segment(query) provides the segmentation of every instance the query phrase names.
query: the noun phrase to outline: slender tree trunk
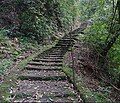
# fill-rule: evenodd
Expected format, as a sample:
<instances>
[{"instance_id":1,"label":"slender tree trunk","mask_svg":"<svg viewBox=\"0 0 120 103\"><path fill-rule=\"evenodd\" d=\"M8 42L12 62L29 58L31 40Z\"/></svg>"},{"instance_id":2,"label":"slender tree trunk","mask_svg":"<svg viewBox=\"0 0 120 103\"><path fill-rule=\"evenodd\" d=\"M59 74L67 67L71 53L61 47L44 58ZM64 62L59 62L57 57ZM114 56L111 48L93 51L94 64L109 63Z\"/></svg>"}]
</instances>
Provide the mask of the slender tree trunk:
<instances>
[{"instance_id":1,"label":"slender tree trunk","mask_svg":"<svg viewBox=\"0 0 120 103\"><path fill-rule=\"evenodd\" d=\"M118 0L117 5L118 9L119 21L119 25L120 23L120 0Z\"/></svg>"},{"instance_id":2,"label":"slender tree trunk","mask_svg":"<svg viewBox=\"0 0 120 103\"><path fill-rule=\"evenodd\" d=\"M116 41L120 34L120 32L119 32L114 36L113 36L103 49L101 53L102 57L103 55L105 58L108 52Z\"/></svg>"},{"instance_id":3,"label":"slender tree trunk","mask_svg":"<svg viewBox=\"0 0 120 103\"><path fill-rule=\"evenodd\" d=\"M116 41L120 34L120 32L118 31L116 31L112 30L114 33L112 37L106 42L105 46L102 51L101 54L104 58L105 58L107 54L113 45ZM120 0L118 0L117 3L116 7L118 11L118 18L119 16L118 22L120 26ZM114 14L114 16L115 16L115 15Z\"/></svg>"}]
</instances>

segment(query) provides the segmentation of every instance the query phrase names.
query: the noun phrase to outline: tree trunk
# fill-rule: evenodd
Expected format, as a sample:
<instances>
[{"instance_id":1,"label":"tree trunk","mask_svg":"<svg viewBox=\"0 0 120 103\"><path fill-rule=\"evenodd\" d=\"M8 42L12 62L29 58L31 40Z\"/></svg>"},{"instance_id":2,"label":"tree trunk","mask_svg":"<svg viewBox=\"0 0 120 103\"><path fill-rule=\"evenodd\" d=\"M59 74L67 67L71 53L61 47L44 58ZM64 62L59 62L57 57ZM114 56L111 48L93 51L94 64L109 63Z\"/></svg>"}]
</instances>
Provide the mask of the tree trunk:
<instances>
[{"instance_id":1,"label":"tree trunk","mask_svg":"<svg viewBox=\"0 0 120 103\"><path fill-rule=\"evenodd\" d=\"M119 21L119 25L120 23L120 0L118 0L117 5L118 9Z\"/></svg>"},{"instance_id":2,"label":"tree trunk","mask_svg":"<svg viewBox=\"0 0 120 103\"><path fill-rule=\"evenodd\" d=\"M108 41L108 42L104 48L103 49L101 53L101 55L104 57L102 58L106 57L106 56L108 52L116 41L120 34L120 32L117 33L117 34L110 39L110 41Z\"/></svg>"},{"instance_id":3,"label":"tree trunk","mask_svg":"<svg viewBox=\"0 0 120 103\"><path fill-rule=\"evenodd\" d=\"M106 44L101 53L101 54L103 57L104 59L107 55L107 54L113 45L116 41L120 34L120 32L119 31L111 30L115 33L114 34L112 38L110 38L110 40L106 42ZM117 3L118 17L119 17L118 22L120 26L120 0L118 0Z\"/></svg>"}]
</instances>

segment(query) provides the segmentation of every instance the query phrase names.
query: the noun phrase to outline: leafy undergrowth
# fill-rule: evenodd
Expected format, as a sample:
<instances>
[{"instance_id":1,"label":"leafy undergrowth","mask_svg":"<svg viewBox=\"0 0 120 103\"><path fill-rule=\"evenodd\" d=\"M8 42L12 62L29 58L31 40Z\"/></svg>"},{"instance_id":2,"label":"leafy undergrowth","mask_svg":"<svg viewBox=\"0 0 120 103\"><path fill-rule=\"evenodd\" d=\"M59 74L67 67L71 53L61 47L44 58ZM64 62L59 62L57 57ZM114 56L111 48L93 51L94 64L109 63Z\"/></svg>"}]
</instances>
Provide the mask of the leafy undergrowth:
<instances>
[{"instance_id":1,"label":"leafy undergrowth","mask_svg":"<svg viewBox=\"0 0 120 103\"><path fill-rule=\"evenodd\" d=\"M98 58L97 58L96 54L92 55L93 54L91 50L90 51L90 46L82 42L77 42L72 49L72 53L70 52L69 52L65 55L64 62L64 66L63 70L71 79L74 83L73 78L73 69L71 68L74 68L75 72L75 81L77 89L80 93L85 102L91 101L92 99L92 102L115 102L119 101L119 91L113 90L116 88L114 88L108 83L109 79L110 78L105 76L107 75L101 75L101 72L96 69L97 68L97 64L96 64ZM96 62L94 62L95 60Z\"/></svg>"},{"instance_id":2,"label":"leafy undergrowth","mask_svg":"<svg viewBox=\"0 0 120 103\"><path fill-rule=\"evenodd\" d=\"M36 51L36 48L40 47L34 43L33 44L27 41L28 42L23 42L25 41L24 38L18 38L20 39L16 38L13 38L11 39L6 36L6 31L4 30L0 30L0 75L3 75L1 74L5 72L3 71L7 69L5 68L7 68L11 65L14 60L15 62L15 58L19 57L19 56L27 51L31 52Z\"/></svg>"}]
</instances>

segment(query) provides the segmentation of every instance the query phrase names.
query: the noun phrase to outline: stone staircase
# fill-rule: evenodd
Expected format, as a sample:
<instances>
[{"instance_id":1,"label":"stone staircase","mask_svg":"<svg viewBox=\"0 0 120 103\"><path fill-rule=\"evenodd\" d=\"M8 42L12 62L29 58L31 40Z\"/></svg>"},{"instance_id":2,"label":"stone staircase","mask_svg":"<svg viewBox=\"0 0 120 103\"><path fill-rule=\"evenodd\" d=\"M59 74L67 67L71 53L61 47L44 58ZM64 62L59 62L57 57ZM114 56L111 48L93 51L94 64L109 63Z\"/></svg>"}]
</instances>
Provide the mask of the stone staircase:
<instances>
[{"instance_id":1,"label":"stone staircase","mask_svg":"<svg viewBox=\"0 0 120 103\"><path fill-rule=\"evenodd\" d=\"M68 77L66 75L62 70L62 63L63 57L68 50L70 46L72 46L74 43L74 38L73 36L71 40L70 37L66 36L65 36L60 40L59 40L57 44L52 48L46 51L39 55L27 64L27 66L22 71L19 76L19 81L17 87L13 89L13 91L11 95L14 99L12 99L12 102L15 103L55 103L53 102L62 103L79 103L81 99L77 93L73 86L69 81Z\"/></svg>"}]
</instances>

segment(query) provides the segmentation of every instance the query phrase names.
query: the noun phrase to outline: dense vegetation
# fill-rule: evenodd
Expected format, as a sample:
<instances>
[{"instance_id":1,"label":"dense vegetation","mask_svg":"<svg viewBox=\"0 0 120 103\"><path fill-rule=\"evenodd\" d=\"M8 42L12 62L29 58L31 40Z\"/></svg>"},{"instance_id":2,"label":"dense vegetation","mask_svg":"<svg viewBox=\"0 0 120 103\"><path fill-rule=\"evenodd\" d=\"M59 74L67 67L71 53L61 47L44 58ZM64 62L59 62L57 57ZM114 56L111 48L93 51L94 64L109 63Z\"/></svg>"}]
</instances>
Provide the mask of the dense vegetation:
<instances>
[{"instance_id":1,"label":"dense vegetation","mask_svg":"<svg viewBox=\"0 0 120 103\"><path fill-rule=\"evenodd\" d=\"M119 38L120 32L120 0L1 0L0 3L0 59L0 75L2 75L4 70L10 66L13 62L16 57L25 51L28 50L35 48L39 48L39 45L42 45L51 43L57 39L59 39L59 36L64 33L69 32L71 31L71 27L74 27L76 22L83 22L88 23L85 21L90 20L92 23L92 25L84 30L84 34L82 35L85 35L80 38L80 41L83 40L94 48L93 52L97 55L98 59L96 62L97 63L98 71L100 71L104 74L107 75L110 80L110 81L119 91L120 85L120 36ZM17 46L20 44L20 47Z\"/></svg>"},{"instance_id":2,"label":"dense vegetation","mask_svg":"<svg viewBox=\"0 0 120 103\"><path fill-rule=\"evenodd\" d=\"M66 28L72 20L72 17L76 17L77 13L76 9L77 5L74 6L74 0L69 1L67 0L53 1L55 0L48 1L50 0L40 0L42 1L36 0L15 0L5 1L3 0L1 3L1 26L6 28L9 29L9 34L7 35L16 36L23 36L28 37L34 39L39 42L43 42L43 39L46 37L50 36L59 31L64 31L65 29L63 28Z\"/></svg>"},{"instance_id":3,"label":"dense vegetation","mask_svg":"<svg viewBox=\"0 0 120 103\"><path fill-rule=\"evenodd\" d=\"M98 61L102 70L110 74L112 79L114 83L119 84L120 76L120 67L119 69L120 61L120 56L119 58L120 53L120 49L119 44L120 40L119 36L120 20L120 4L119 6L120 1L114 0L102 0L96 1L98 0L85 1L83 0L81 3L81 7L80 11L82 12L82 18L83 20L90 19L94 22L92 26L86 30L86 41L90 42L91 44L95 46L96 49L100 56L100 60ZM82 7L83 4L86 7ZM107 64L107 68L106 66Z\"/></svg>"},{"instance_id":4,"label":"dense vegetation","mask_svg":"<svg viewBox=\"0 0 120 103\"><path fill-rule=\"evenodd\" d=\"M7 59L5 55L6 55L6 53L11 55L11 51L12 52L12 56L13 58L17 56L22 52L26 50L26 47L30 49L30 48L34 46L35 48L36 43L41 44L48 44L56 40L57 35L59 39L60 36L58 35L62 33L60 32L64 32L68 29L69 29L70 24L72 21L73 20L72 17L76 17L79 16L77 12L77 5L74 5L74 0L68 1L70 0L57 0L59 1L51 0L7 0L4 0L0 1L0 39L1 55L0 53L1 59ZM19 45L19 44L21 44L20 48ZM0 70L3 70L3 66L2 69ZM5 49L5 50L2 49L6 48Z\"/></svg>"}]
</instances>

